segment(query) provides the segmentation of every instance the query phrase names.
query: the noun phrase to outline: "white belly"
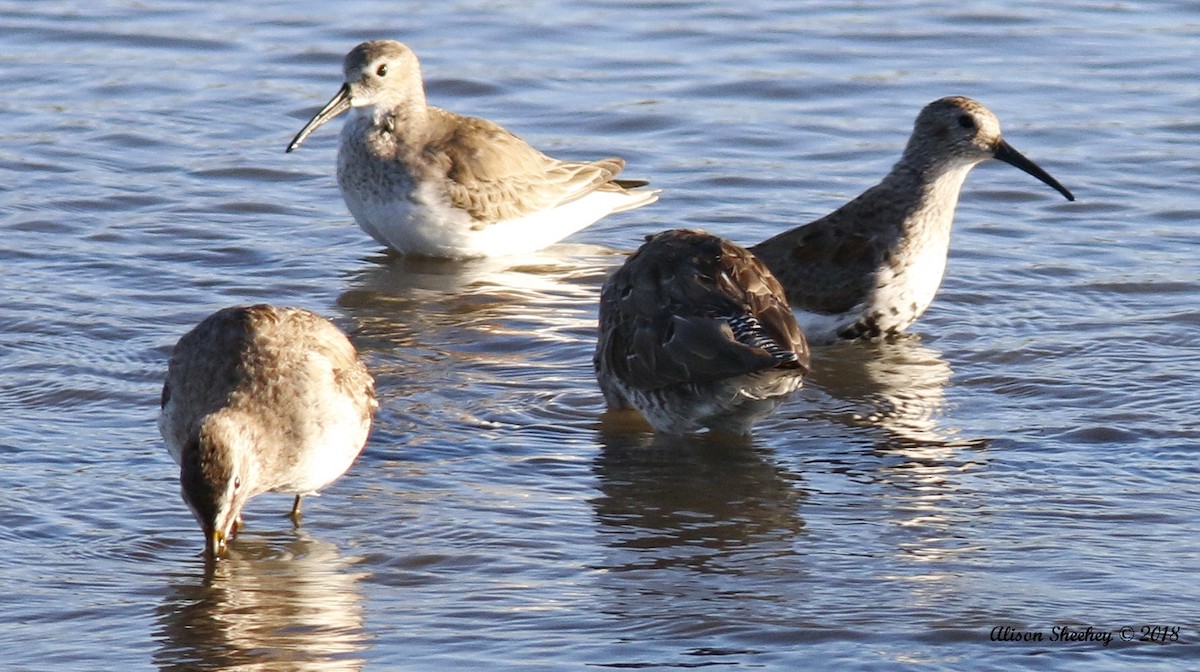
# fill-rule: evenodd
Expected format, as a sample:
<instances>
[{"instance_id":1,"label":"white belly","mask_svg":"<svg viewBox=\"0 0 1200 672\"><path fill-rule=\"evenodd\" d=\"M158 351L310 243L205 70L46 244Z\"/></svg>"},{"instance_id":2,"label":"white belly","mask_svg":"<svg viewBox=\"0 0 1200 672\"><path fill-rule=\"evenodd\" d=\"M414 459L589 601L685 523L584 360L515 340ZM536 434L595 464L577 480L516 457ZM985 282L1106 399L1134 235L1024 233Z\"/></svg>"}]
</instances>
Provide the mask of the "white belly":
<instances>
[{"instance_id":1,"label":"white belly","mask_svg":"<svg viewBox=\"0 0 1200 672\"><path fill-rule=\"evenodd\" d=\"M402 254L438 257L464 258L528 254L549 246L588 226L629 202L630 196L621 192L597 191L570 203L517 218L484 225L470 218L466 212L453 208L429 187L421 187L409 198L381 199L374 195L343 190L346 205L362 229L382 244Z\"/></svg>"},{"instance_id":2,"label":"white belly","mask_svg":"<svg viewBox=\"0 0 1200 672\"><path fill-rule=\"evenodd\" d=\"M901 333L920 317L931 304L940 286L945 271L948 247L948 239L944 245L932 244L923 246L908 262L897 270L890 266L883 266L875 276L875 288L864 301L845 312L836 314L812 313L797 309L795 315L810 344L829 344L839 339L839 333L859 322L870 326L865 333L884 337Z\"/></svg>"}]
</instances>

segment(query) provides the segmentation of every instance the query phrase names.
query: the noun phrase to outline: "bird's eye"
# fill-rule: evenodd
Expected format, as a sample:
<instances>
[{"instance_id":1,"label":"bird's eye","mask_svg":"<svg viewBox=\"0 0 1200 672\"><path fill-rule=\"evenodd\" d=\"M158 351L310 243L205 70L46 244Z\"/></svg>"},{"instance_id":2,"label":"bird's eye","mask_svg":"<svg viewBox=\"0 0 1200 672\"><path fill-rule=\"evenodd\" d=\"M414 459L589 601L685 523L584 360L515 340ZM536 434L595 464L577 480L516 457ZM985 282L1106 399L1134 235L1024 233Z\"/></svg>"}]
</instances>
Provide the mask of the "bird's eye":
<instances>
[{"instance_id":1,"label":"bird's eye","mask_svg":"<svg viewBox=\"0 0 1200 672\"><path fill-rule=\"evenodd\" d=\"M376 74L380 77L386 77L388 70L387 64L382 64L376 69Z\"/></svg>"},{"instance_id":2,"label":"bird's eye","mask_svg":"<svg viewBox=\"0 0 1200 672\"><path fill-rule=\"evenodd\" d=\"M235 477L234 483L233 486L235 490L239 490L241 486L241 482L240 477Z\"/></svg>"},{"instance_id":3,"label":"bird's eye","mask_svg":"<svg viewBox=\"0 0 1200 672\"><path fill-rule=\"evenodd\" d=\"M971 129L975 128L975 121L970 116L965 115L958 117L958 122L960 126L966 129Z\"/></svg>"}]
</instances>

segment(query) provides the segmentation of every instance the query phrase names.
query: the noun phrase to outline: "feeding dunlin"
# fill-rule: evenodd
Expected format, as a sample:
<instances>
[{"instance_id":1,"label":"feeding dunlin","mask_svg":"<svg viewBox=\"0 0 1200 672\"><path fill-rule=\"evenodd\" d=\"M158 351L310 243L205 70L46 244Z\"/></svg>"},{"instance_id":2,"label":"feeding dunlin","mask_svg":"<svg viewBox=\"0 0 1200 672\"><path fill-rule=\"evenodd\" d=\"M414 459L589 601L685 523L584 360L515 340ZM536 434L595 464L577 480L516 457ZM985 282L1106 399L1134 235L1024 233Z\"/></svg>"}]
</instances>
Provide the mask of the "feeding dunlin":
<instances>
[{"instance_id":1,"label":"feeding dunlin","mask_svg":"<svg viewBox=\"0 0 1200 672\"><path fill-rule=\"evenodd\" d=\"M341 131L337 175L345 203L360 226L379 242L403 254L459 258L520 254L544 248L612 213L647 205L657 199L657 190L637 189L646 182L615 179L625 164L619 157L585 162L561 161L545 155L500 126L483 119L463 116L427 104L418 58L406 45L386 39L360 44L347 54L343 66L345 82L336 95L307 123L286 148L294 151L313 130L347 110L353 112Z\"/></svg>"},{"instance_id":2,"label":"feeding dunlin","mask_svg":"<svg viewBox=\"0 0 1200 672\"><path fill-rule=\"evenodd\" d=\"M652 236L604 283L599 308L599 336L593 364L608 407L637 409L658 432L685 433L704 427L737 434L749 433L753 421L774 408L784 397L799 387L810 360L807 345L781 287L766 267L745 249L702 231L674 230Z\"/></svg>"},{"instance_id":3,"label":"feeding dunlin","mask_svg":"<svg viewBox=\"0 0 1200 672\"><path fill-rule=\"evenodd\" d=\"M163 390L159 428L170 454L181 467L182 494L206 534L206 550L210 556L219 555L240 526L242 508L251 497L270 491L296 493L291 515L298 518L302 495L314 493L346 472L364 447L377 405L373 380L345 335L329 321L304 309L258 306L226 308L208 317L179 340L172 353Z\"/></svg>"},{"instance_id":4,"label":"feeding dunlin","mask_svg":"<svg viewBox=\"0 0 1200 672\"><path fill-rule=\"evenodd\" d=\"M815 343L838 339L875 338L897 335L914 322L930 305L941 282L945 268L953 218L961 188L970 168L987 159L998 159L1029 173L1074 201L1074 196L1045 171L1010 146L1002 137L998 118L979 102L963 97L948 97L932 102L921 111L902 157L880 183L827 216L778 235L750 248L774 273L784 287L808 338Z\"/></svg>"}]
</instances>

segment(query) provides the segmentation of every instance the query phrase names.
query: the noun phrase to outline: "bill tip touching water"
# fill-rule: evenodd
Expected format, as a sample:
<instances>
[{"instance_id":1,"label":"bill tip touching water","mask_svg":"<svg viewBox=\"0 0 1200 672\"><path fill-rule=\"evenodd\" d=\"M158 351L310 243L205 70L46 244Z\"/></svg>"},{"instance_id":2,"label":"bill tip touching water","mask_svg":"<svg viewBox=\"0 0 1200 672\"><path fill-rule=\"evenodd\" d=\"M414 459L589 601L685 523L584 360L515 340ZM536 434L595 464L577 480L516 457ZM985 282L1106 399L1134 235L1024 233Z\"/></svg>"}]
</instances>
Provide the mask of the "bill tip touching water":
<instances>
[{"instance_id":1,"label":"bill tip touching water","mask_svg":"<svg viewBox=\"0 0 1200 672\"><path fill-rule=\"evenodd\" d=\"M314 130L346 111L351 113L341 132L336 176L345 204L359 225L380 243L399 253L435 257L463 258L520 254L544 248L608 215L653 203L659 197L657 189L644 189L645 181L618 179L625 162L618 157L587 161L565 161L549 157L498 125L484 119L461 115L427 104L419 62L410 48L394 40L374 40L357 45L343 60L344 83L330 101L309 120L287 147L288 153L298 148Z\"/></svg>"},{"instance_id":2,"label":"bill tip touching water","mask_svg":"<svg viewBox=\"0 0 1200 672\"><path fill-rule=\"evenodd\" d=\"M825 343L840 339L876 339L892 337L905 331L930 306L944 275L953 220L961 188L971 168L985 160L998 159L1028 173L1073 201L1073 193L1002 138L998 117L979 102L961 95L934 100L920 111L901 158L882 181L828 215L775 236L750 248L780 280L806 334L813 342Z\"/></svg>"},{"instance_id":3,"label":"bill tip touching water","mask_svg":"<svg viewBox=\"0 0 1200 672\"><path fill-rule=\"evenodd\" d=\"M182 495L204 532L206 556L219 557L242 524L242 509L250 498L265 492L295 493L291 517L298 522L302 496L315 493L347 472L364 447L377 407L374 382L348 338L331 322L307 310L260 305L222 309L206 318L177 342L169 361L158 424L167 449L179 466Z\"/></svg>"}]
</instances>

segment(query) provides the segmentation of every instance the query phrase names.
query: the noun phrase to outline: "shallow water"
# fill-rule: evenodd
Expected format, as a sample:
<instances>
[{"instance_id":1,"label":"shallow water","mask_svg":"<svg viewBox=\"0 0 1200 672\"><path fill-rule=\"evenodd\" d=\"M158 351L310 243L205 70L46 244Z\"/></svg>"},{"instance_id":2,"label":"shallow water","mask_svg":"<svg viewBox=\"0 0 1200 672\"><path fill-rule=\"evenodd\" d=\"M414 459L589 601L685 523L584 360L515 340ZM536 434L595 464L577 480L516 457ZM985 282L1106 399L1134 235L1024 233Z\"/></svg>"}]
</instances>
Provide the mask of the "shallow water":
<instances>
[{"instance_id":1,"label":"shallow water","mask_svg":"<svg viewBox=\"0 0 1200 672\"><path fill-rule=\"evenodd\" d=\"M1200 6L1192 3L1014 5L896 2L881 10L862 3L404 3L349 0L339 3L41 2L0 2L0 185L0 554L0 650L9 669L547 669L668 667L922 669L1106 668L1179 669L1200 654L1200 487L1196 464L1200 313L1197 303ZM979 98L1001 117L1008 140L1076 193L1075 204L1007 165L983 165L967 180L943 291L909 338L884 346L850 344L818 349L810 382L746 441L655 438L636 420L605 413L590 370L598 292L605 272L650 231L697 226L748 244L824 213L875 182L898 156L918 109L933 98L959 93ZM339 85L340 57L359 40L402 38L422 57L432 103L497 120L550 153L569 159L617 154L664 191L660 204L610 218L529 259L457 263L391 259L350 221L333 179L336 123L287 156L283 146ZM217 307L257 301L302 305L332 317L351 334L377 378L382 407L368 448L351 472L309 503L299 531L286 520L287 496L256 498L228 560L206 573L200 533L178 494L177 473L154 428L166 357L176 338ZM1121 642L1121 627L1178 626L1178 642ZM1112 643L1048 641L1059 625L1115 633ZM992 642L996 625L1045 634L1042 642Z\"/></svg>"}]
</instances>

